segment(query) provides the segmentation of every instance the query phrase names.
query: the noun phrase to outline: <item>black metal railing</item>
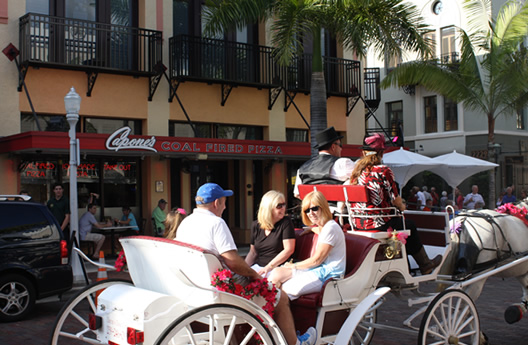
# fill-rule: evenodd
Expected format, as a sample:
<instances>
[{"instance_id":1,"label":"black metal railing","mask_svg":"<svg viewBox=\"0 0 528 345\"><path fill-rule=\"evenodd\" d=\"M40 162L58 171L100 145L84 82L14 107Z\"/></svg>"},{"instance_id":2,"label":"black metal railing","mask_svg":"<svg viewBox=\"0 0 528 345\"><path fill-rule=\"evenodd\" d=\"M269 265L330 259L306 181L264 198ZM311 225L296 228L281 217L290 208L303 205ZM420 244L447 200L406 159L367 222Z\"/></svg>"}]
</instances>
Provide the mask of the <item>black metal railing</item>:
<instances>
[{"instance_id":1,"label":"black metal railing","mask_svg":"<svg viewBox=\"0 0 528 345\"><path fill-rule=\"evenodd\" d=\"M155 75L155 65L162 61L162 35L160 31L81 20L29 13L20 18L20 61L25 64L84 70L96 70L116 73L145 75Z\"/></svg>"},{"instance_id":2,"label":"black metal railing","mask_svg":"<svg viewBox=\"0 0 528 345\"><path fill-rule=\"evenodd\" d=\"M173 37L169 41L169 67L171 79L200 81L212 83L228 83L265 88L282 86L289 91L308 93L310 92L312 69L312 54L302 54L287 67L281 67L274 58L274 49L269 47L222 40L182 35ZM323 60L327 93L332 96L350 97L359 94L361 78L359 61L324 57Z\"/></svg>"},{"instance_id":3,"label":"black metal railing","mask_svg":"<svg viewBox=\"0 0 528 345\"><path fill-rule=\"evenodd\" d=\"M351 97L359 95L361 79L360 70L360 61L329 57L323 57L323 67L327 94L331 96ZM287 67L286 79L283 84L287 90L308 93L310 92L312 71L312 54L303 54L298 57L294 58L292 64Z\"/></svg>"},{"instance_id":4,"label":"black metal railing","mask_svg":"<svg viewBox=\"0 0 528 345\"><path fill-rule=\"evenodd\" d=\"M275 62L273 58L273 49L269 47L221 40L184 35L180 35L169 39L169 63L170 77L182 80L194 80L215 83L227 83L268 88L280 86L280 79L281 69Z\"/></svg>"},{"instance_id":5,"label":"black metal railing","mask_svg":"<svg viewBox=\"0 0 528 345\"><path fill-rule=\"evenodd\" d=\"M380 102L381 98L380 83L380 68L364 68L364 97L365 101L369 107L374 111L379 107Z\"/></svg>"},{"instance_id":6,"label":"black metal railing","mask_svg":"<svg viewBox=\"0 0 528 345\"><path fill-rule=\"evenodd\" d=\"M440 62L443 64L448 64L459 63L460 60L458 52L449 52L451 53L446 53L441 55L441 57Z\"/></svg>"}]
</instances>

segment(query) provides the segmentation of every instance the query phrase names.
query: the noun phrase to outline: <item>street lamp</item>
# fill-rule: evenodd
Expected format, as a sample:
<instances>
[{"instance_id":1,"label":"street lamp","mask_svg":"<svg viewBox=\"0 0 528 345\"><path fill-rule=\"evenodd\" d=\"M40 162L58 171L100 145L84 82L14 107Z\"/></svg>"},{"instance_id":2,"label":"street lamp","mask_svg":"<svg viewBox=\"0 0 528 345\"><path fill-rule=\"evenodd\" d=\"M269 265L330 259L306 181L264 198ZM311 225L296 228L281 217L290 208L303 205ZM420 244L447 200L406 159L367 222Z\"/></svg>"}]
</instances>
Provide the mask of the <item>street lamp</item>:
<instances>
[{"instance_id":1,"label":"street lamp","mask_svg":"<svg viewBox=\"0 0 528 345\"><path fill-rule=\"evenodd\" d=\"M64 98L66 113L66 118L70 127L69 131L70 143L70 159L69 163L70 185L70 227L71 233L75 232L75 236L77 241L77 245L79 244L78 213L77 181L77 167L79 163L79 146L78 139L76 139L76 127L79 117L81 98L75 91L76 90L72 87L68 93Z\"/></svg>"}]
</instances>

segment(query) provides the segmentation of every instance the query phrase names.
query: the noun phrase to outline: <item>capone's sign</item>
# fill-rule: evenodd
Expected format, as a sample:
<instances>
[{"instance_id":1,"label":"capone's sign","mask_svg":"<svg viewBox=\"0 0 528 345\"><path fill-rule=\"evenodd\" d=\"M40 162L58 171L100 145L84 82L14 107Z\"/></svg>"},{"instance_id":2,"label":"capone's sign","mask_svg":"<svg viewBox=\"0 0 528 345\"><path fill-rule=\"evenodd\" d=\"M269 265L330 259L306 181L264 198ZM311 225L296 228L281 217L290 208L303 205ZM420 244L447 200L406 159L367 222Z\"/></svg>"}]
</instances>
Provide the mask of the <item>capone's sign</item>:
<instances>
[{"instance_id":1,"label":"capone's sign","mask_svg":"<svg viewBox=\"0 0 528 345\"><path fill-rule=\"evenodd\" d=\"M284 153L280 145L273 145L272 142L263 142L263 144L256 143L255 141L246 143L242 141L235 143L218 140L205 141L201 138L198 142L195 138L189 138L189 140L181 140L181 138L169 138L165 137L159 140L154 136L147 138L129 138L131 128L127 127L122 127L110 135L106 141L106 149L111 151L130 150L146 150L160 153L164 152L197 153L214 153L266 155L283 155Z\"/></svg>"}]
</instances>

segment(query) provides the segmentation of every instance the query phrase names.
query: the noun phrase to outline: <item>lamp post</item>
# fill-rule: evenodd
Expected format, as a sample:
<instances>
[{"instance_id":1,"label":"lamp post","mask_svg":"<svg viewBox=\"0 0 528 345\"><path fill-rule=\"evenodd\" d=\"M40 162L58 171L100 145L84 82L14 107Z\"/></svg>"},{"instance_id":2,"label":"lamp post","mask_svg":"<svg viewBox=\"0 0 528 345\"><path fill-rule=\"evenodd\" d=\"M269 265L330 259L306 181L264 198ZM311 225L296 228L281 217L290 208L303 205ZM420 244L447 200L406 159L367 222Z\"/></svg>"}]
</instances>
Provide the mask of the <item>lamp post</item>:
<instances>
[{"instance_id":1,"label":"lamp post","mask_svg":"<svg viewBox=\"0 0 528 345\"><path fill-rule=\"evenodd\" d=\"M69 132L70 142L70 159L69 163L70 185L70 227L71 233L75 232L75 238L79 244L78 213L77 179L77 168L79 161L79 150L78 141L76 138L76 127L79 117L81 98L75 91L76 90L72 87L68 93L64 98L66 113L66 118L70 127Z\"/></svg>"}]
</instances>

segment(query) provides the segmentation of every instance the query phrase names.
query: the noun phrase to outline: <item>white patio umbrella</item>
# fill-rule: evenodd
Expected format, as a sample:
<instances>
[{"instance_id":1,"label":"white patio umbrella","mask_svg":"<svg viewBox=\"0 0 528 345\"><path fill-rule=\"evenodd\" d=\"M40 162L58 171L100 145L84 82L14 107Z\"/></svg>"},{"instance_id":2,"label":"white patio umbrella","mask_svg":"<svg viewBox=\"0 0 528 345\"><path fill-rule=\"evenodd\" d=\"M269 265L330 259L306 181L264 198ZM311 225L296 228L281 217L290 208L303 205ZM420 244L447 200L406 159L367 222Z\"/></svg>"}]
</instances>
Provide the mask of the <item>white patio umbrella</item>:
<instances>
[{"instance_id":1,"label":"white patio umbrella","mask_svg":"<svg viewBox=\"0 0 528 345\"><path fill-rule=\"evenodd\" d=\"M430 170L435 167L437 168L444 165L444 163L435 162L432 158L413 152L405 150L400 146L400 149L384 154L383 159L383 163L391 168L394 174L396 182L398 182L400 189L400 195L403 187L414 176L419 173L426 170Z\"/></svg>"},{"instance_id":2,"label":"white patio umbrella","mask_svg":"<svg viewBox=\"0 0 528 345\"><path fill-rule=\"evenodd\" d=\"M440 165L430 170L439 175L454 189L467 178L477 173L495 168L499 165L497 164L462 154L453 151L452 153L441 155L431 159ZM453 197L454 199L454 192Z\"/></svg>"}]
</instances>

